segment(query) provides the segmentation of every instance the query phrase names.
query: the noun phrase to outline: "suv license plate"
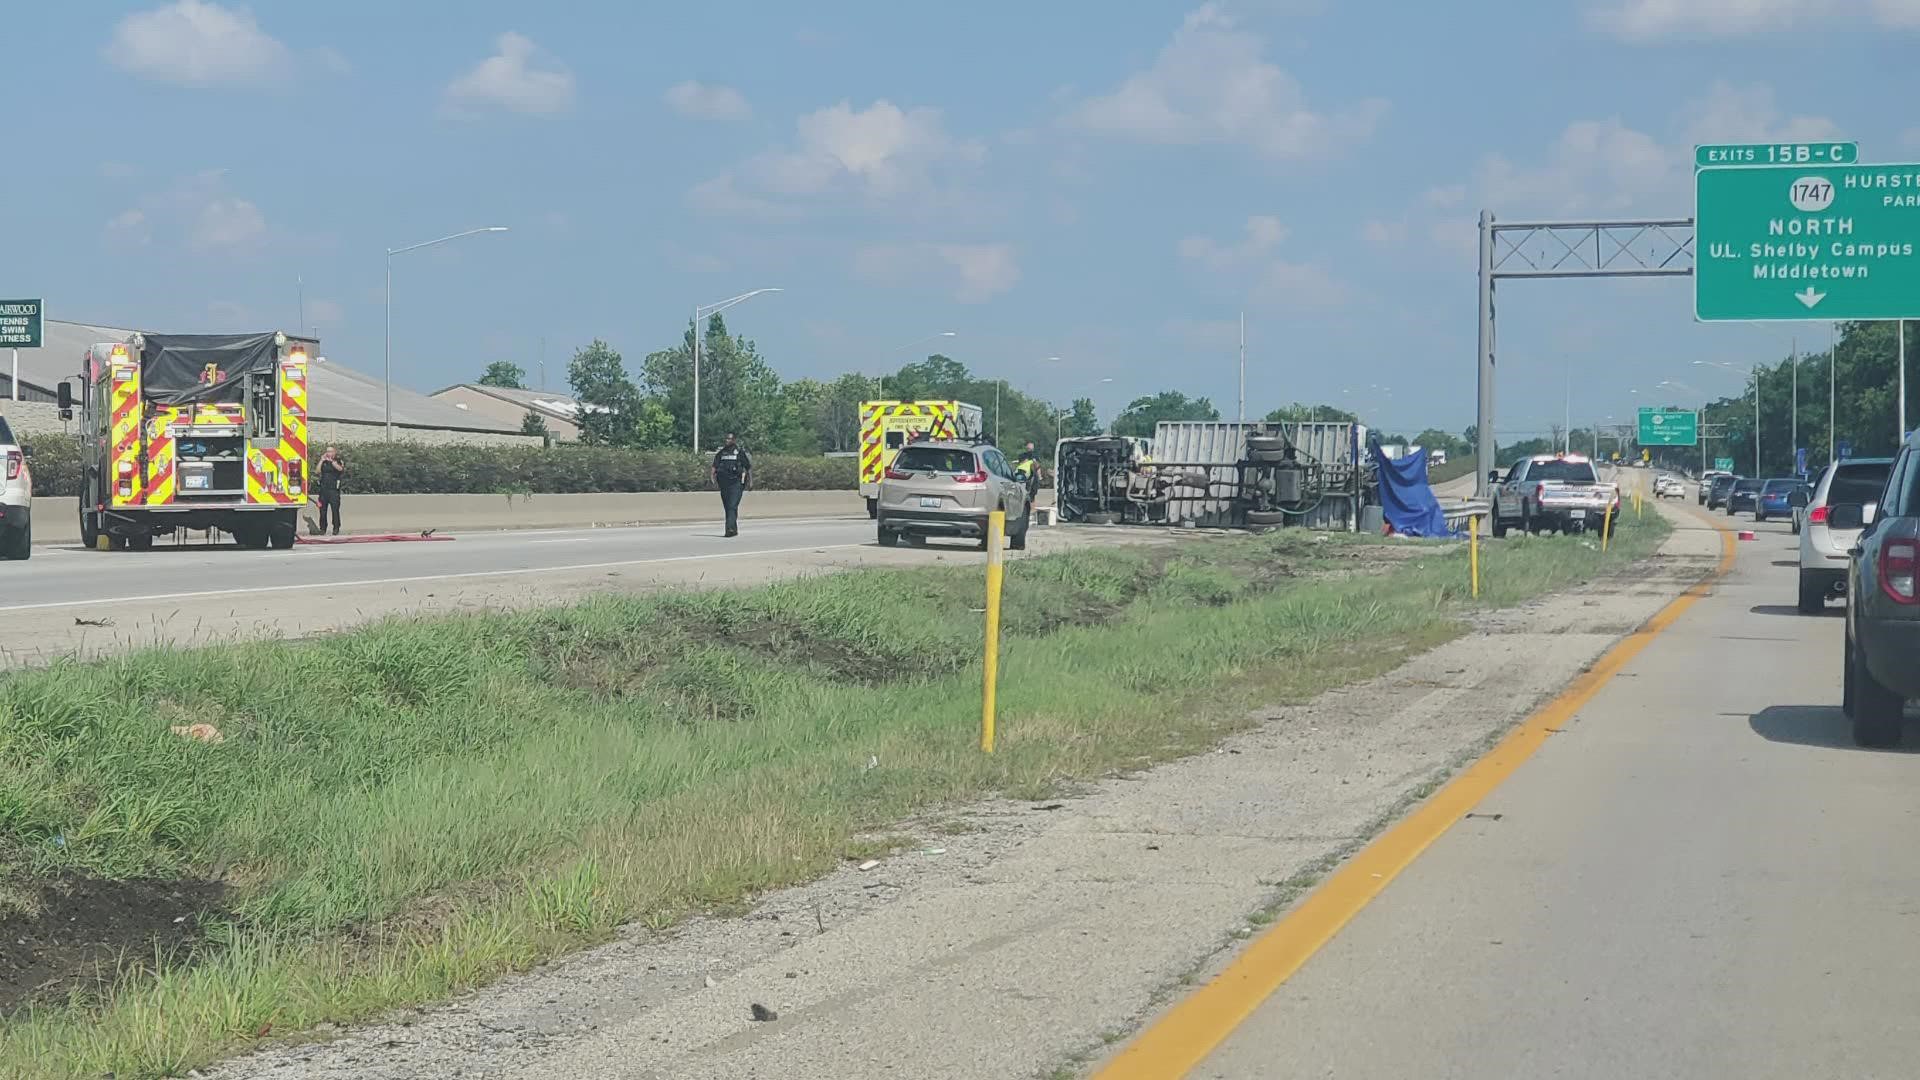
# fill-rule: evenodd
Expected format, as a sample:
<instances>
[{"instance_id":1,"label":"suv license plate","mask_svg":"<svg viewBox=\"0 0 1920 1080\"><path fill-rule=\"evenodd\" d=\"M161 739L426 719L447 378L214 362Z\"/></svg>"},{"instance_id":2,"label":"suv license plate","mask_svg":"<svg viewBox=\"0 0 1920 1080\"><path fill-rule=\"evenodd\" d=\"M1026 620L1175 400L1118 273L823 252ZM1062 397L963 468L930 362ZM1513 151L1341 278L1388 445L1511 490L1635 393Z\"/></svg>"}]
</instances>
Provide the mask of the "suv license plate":
<instances>
[{"instance_id":1,"label":"suv license plate","mask_svg":"<svg viewBox=\"0 0 1920 1080\"><path fill-rule=\"evenodd\" d=\"M921 496L918 502L922 508L939 508L942 504L942 500L938 497Z\"/></svg>"}]
</instances>

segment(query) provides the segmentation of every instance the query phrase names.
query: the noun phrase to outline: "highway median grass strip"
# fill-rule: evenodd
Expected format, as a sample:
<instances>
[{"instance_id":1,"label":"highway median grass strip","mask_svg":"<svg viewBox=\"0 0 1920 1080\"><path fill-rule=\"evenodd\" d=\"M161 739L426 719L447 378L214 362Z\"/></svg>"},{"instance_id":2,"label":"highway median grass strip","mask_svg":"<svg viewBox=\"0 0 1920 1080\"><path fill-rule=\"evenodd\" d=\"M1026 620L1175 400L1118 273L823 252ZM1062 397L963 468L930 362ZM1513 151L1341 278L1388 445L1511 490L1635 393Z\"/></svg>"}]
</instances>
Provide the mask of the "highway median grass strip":
<instances>
[{"instance_id":1,"label":"highway median grass strip","mask_svg":"<svg viewBox=\"0 0 1920 1080\"><path fill-rule=\"evenodd\" d=\"M760 892L820 876L850 852L856 837L935 807L995 793L1038 798L1066 784L1195 752L1249 723L1249 711L1369 677L1461 632L1467 610L1464 548L1295 531L1088 550L1018 561L1008 568L1001 752L977 753L980 569L975 565L828 575L750 590L614 597L549 611L395 620L316 641L142 653L0 679L0 928L48 958L0 981L0 1076L174 1076L246 1044L444 997L608 937L626 922L664 929L694 910L734 910ZM1497 607L1627 567L1657 547L1666 525L1627 522L1607 556L1587 538L1526 538L1495 546L1486 563L1481 605ZM54 932L69 908L160 889L185 908L171 936L134 921L77 941ZM220 743L177 737L170 726L211 723Z\"/></svg>"}]
</instances>

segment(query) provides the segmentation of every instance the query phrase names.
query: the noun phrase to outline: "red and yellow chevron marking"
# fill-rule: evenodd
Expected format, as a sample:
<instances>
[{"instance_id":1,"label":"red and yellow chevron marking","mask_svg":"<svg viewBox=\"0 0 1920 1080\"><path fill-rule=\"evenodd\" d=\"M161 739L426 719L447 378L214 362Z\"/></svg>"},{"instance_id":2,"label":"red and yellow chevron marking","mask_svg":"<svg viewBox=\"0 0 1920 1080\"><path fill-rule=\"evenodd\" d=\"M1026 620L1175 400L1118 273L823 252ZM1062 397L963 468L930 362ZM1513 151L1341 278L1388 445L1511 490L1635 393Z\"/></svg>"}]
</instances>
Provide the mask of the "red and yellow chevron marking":
<instances>
[{"instance_id":1,"label":"red and yellow chevron marking","mask_svg":"<svg viewBox=\"0 0 1920 1080\"><path fill-rule=\"evenodd\" d=\"M111 382L111 401L110 450L106 464L106 476L101 479L108 492L108 501L113 505L122 506L137 502L141 494L141 485L136 473L131 475L131 485L124 495L119 483L121 462L126 462L136 470L140 437L141 406L138 364L112 365L107 377L111 380L117 371L125 370L129 377Z\"/></svg>"},{"instance_id":2,"label":"red and yellow chevron marking","mask_svg":"<svg viewBox=\"0 0 1920 1080\"><path fill-rule=\"evenodd\" d=\"M246 502L265 505L288 505L304 501L304 496L297 496L287 491L289 471L278 450L250 449L247 454L246 469Z\"/></svg>"},{"instance_id":3,"label":"red and yellow chevron marking","mask_svg":"<svg viewBox=\"0 0 1920 1080\"><path fill-rule=\"evenodd\" d=\"M176 483L176 456L174 440L168 429L178 421L181 410L177 407L156 407L151 410L148 422L147 467L140 501L148 505L164 505L174 502Z\"/></svg>"},{"instance_id":4,"label":"red and yellow chevron marking","mask_svg":"<svg viewBox=\"0 0 1920 1080\"><path fill-rule=\"evenodd\" d=\"M878 483L894 454L886 449L885 432L923 428L931 438L954 438L956 433L956 406L950 402L866 402L862 407L860 470L861 484Z\"/></svg>"},{"instance_id":5,"label":"red and yellow chevron marking","mask_svg":"<svg viewBox=\"0 0 1920 1080\"><path fill-rule=\"evenodd\" d=\"M284 475L294 480L305 481L309 447L306 370L305 363L283 362L280 379L281 440L277 451ZM299 492L291 493L285 501L294 504L308 503L307 482L301 482Z\"/></svg>"}]
</instances>

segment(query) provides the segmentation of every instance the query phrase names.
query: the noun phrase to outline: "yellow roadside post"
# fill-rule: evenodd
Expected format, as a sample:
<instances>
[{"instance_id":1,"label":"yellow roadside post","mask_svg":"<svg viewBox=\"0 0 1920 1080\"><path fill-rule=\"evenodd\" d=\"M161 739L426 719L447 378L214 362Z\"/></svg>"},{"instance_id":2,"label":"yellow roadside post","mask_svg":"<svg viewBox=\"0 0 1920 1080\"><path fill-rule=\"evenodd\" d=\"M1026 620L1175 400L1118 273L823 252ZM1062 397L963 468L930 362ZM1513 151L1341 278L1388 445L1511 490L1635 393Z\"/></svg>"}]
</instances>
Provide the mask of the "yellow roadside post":
<instances>
[{"instance_id":1,"label":"yellow roadside post","mask_svg":"<svg viewBox=\"0 0 1920 1080\"><path fill-rule=\"evenodd\" d=\"M1472 598L1477 599L1479 595L1479 564L1477 535L1478 514L1468 514L1468 523L1470 546L1470 562L1471 594Z\"/></svg>"},{"instance_id":2,"label":"yellow roadside post","mask_svg":"<svg viewBox=\"0 0 1920 1080\"><path fill-rule=\"evenodd\" d=\"M1615 507L1609 506L1603 513L1602 550L1603 554L1607 553L1610 537L1610 523L1615 514Z\"/></svg>"},{"instance_id":3,"label":"yellow roadside post","mask_svg":"<svg viewBox=\"0 0 1920 1080\"><path fill-rule=\"evenodd\" d=\"M1003 540L1006 514L1002 509L990 513L987 542L987 584L983 708L981 736L981 749L991 755L995 742L997 677L1001 602L1004 569L1003 558Z\"/></svg>"}]
</instances>

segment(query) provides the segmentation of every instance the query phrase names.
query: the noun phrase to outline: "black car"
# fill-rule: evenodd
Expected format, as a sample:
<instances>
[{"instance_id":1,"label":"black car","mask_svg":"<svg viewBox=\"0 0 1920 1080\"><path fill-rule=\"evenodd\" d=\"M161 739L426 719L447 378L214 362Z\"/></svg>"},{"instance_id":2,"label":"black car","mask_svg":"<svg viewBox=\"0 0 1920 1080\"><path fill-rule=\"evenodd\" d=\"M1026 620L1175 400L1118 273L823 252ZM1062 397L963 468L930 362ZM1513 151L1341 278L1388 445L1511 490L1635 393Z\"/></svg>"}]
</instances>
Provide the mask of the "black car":
<instances>
[{"instance_id":1,"label":"black car","mask_svg":"<svg viewBox=\"0 0 1920 1080\"><path fill-rule=\"evenodd\" d=\"M1758 497L1765 483L1764 479L1741 477L1736 478L1726 497L1726 514L1733 517L1739 511L1757 512Z\"/></svg>"},{"instance_id":2,"label":"black car","mask_svg":"<svg viewBox=\"0 0 1920 1080\"><path fill-rule=\"evenodd\" d=\"M1720 474L1713 478L1707 492L1706 505L1709 510L1716 509L1726 505L1728 497L1738 478L1730 474Z\"/></svg>"},{"instance_id":3,"label":"black car","mask_svg":"<svg viewBox=\"0 0 1920 1080\"><path fill-rule=\"evenodd\" d=\"M1846 621L1843 660L1843 709L1852 721L1855 741L1864 746L1892 746L1901 742L1904 705L1920 696L1920 539L1920 436L1914 437L1901 450L1877 502L1834 502L1827 507L1826 525L1835 532L1859 531L1859 539L1849 550Z\"/></svg>"}]
</instances>

